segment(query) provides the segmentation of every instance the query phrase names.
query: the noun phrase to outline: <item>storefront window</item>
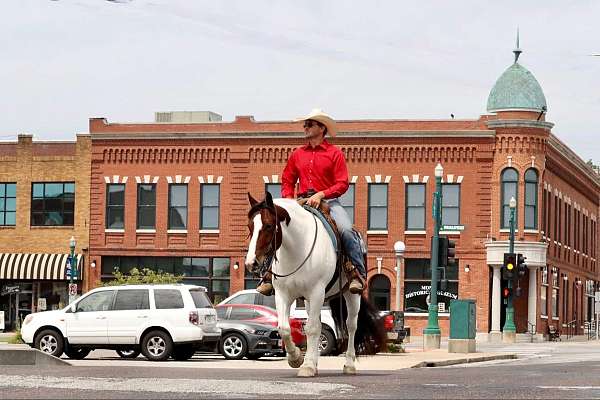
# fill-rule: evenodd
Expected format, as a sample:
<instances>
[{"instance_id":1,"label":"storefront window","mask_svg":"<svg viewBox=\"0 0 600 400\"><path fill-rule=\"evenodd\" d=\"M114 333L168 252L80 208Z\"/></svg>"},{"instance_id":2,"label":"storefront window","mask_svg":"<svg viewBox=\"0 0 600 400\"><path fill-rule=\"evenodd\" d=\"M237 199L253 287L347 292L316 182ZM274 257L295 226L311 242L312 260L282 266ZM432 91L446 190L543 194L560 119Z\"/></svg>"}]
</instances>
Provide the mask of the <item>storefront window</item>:
<instances>
[{"instance_id":1,"label":"storefront window","mask_svg":"<svg viewBox=\"0 0 600 400\"><path fill-rule=\"evenodd\" d=\"M431 282L431 268L429 259L405 259L405 291L404 312L417 312L424 313L428 312L428 305L430 300ZM448 312L451 299L458 299L458 270L459 260L457 259L454 264L450 264L446 270L445 274L447 281L447 286L444 290L439 280L437 294L438 304L442 303L439 308L444 312ZM438 276L443 277L442 271L440 269Z\"/></svg>"}]
</instances>

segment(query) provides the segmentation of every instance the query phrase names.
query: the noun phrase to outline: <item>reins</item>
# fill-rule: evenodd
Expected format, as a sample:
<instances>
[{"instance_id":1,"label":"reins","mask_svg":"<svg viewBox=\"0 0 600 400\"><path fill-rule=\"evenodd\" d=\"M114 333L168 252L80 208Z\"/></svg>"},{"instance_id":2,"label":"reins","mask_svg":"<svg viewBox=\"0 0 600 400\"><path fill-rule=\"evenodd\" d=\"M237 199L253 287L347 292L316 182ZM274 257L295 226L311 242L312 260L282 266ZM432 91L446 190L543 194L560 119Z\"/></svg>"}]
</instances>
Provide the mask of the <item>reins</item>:
<instances>
[{"instance_id":1,"label":"reins","mask_svg":"<svg viewBox=\"0 0 600 400\"><path fill-rule=\"evenodd\" d=\"M295 273L305 264L312 254L313 251L317 240L318 232L318 227L316 218L313 214L312 216L313 217L315 224L315 232L313 242L310 251L302 262L295 270L288 274L281 275L276 273L272 270L272 263L270 267L271 271L271 272L274 277L274 278L278 278L287 277L292 275ZM273 236L276 237L276 235Z\"/></svg>"}]
</instances>

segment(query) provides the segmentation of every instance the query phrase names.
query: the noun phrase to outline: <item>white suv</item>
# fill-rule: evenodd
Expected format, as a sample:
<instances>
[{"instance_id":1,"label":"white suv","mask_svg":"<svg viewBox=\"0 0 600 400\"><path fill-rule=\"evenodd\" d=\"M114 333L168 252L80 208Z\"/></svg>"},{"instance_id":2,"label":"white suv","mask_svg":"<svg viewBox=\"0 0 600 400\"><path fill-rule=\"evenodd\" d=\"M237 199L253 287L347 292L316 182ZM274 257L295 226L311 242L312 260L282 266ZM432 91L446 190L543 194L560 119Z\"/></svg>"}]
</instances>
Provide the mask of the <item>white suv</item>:
<instances>
[{"instance_id":1,"label":"white suv","mask_svg":"<svg viewBox=\"0 0 600 400\"><path fill-rule=\"evenodd\" d=\"M337 332L336 325L331 313L331 310L328 305L324 305L321 309L321 316L322 330L318 344L321 355L337 354L338 343L337 342ZM230 304L256 304L266 306L275 309L275 296L265 296L253 289L245 289L237 292L220 302L219 305ZM290 317L303 320L307 320L308 316L302 300L298 300L291 304L290 313Z\"/></svg>"},{"instance_id":2,"label":"white suv","mask_svg":"<svg viewBox=\"0 0 600 400\"><path fill-rule=\"evenodd\" d=\"M103 287L92 290L62 310L50 311L30 314L24 320L21 331L24 342L53 356L60 357L63 352L70 358L81 359L87 356L93 349L114 349L123 357L137 356L141 351L148 360L163 361L172 356L177 360L186 360L192 357L198 347L216 347L220 339L221 332L217 325L217 314L207 295L205 287L190 285L173 284L169 285L130 285Z\"/></svg>"}]
</instances>

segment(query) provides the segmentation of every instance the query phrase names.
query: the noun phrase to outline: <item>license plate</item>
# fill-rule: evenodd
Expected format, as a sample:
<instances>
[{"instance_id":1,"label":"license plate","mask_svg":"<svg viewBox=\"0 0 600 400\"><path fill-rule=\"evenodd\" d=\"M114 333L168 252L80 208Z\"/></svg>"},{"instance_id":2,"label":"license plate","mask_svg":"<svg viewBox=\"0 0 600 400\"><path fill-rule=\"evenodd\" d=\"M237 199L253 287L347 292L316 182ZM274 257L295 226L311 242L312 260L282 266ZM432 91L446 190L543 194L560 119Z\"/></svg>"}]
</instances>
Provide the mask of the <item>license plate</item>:
<instances>
[{"instance_id":1,"label":"license plate","mask_svg":"<svg viewBox=\"0 0 600 400\"><path fill-rule=\"evenodd\" d=\"M278 342L277 343L278 347L282 347L282 340L280 339L276 341Z\"/></svg>"},{"instance_id":2,"label":"license plate","mask_svg":"<svg viewBox=\"0 0 600 400\"><path fill-rule=\"evenodd\" d=\"M212 315L206 315L205 318L205 322L208 323L215 323L216 321L216 316Z\"/></svg>"}]
</instances>

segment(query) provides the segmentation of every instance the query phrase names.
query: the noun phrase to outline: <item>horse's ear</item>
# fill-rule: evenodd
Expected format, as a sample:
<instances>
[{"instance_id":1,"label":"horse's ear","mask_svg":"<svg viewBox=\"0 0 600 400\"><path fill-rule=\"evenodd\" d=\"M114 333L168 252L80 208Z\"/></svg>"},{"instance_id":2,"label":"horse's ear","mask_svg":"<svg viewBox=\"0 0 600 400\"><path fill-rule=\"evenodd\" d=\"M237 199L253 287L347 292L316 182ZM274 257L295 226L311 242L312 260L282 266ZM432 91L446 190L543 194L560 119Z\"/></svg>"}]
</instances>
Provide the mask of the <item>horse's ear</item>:
<instances>
[{"instance_id":1,"label":"horse's ear","mask_svg":"<svg viewBox=\"0 0 600 400\"><path fill-rule=\"evenodd\" d=\"M291 219L288 212L284 208L280 207L276 207L276 209L277 215L279 220L285 220L287 226L290 223Z\"/></svg>"},{"instance_id":2,"label":"horse's ear","mask_svg":"<svg viewBox=\"0 0 600 400\"><path fill-rule=\"evenodd\" d=\"M249 191L248 193L248 197L251 207L252 207L258 203L258 201L252 197L252 196Z\"/></svg>"},{"instance_id":3,"label":"horse's ear","mask_svg":"<svg viewBox=\"0 0 600 400\"><path fill-rule=\"evenodd\" d=\"M266 203L269 208L273 208L274 206L273 199L271 193L268 191L266 191L266 194L265 199Z\"/></svg>"}]
</instances>

